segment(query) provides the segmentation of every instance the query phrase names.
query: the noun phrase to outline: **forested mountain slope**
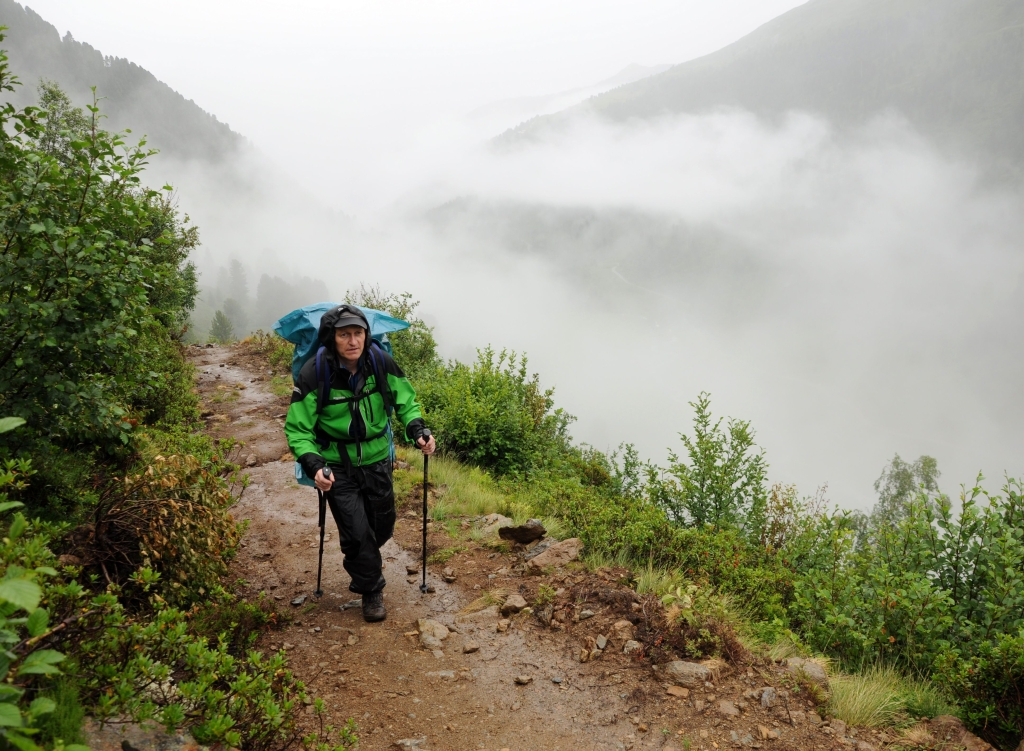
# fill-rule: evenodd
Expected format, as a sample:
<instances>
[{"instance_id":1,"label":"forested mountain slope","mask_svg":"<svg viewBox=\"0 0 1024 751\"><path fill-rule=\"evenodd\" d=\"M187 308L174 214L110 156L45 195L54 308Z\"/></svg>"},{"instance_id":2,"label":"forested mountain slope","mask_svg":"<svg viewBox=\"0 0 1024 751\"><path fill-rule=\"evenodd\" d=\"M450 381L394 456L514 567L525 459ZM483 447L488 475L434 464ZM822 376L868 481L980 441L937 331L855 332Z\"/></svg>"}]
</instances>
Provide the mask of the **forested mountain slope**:
<instances>
[{"instance_id":1,"label":"forested mountain slope","mask_svg":"<svg viewBox=\"0 0 1024 751\"><path fill-rule=\"evenodd\" d=\"M57 81L78 105L92 103L90 87L96 86L98 95L103 97L102 110L108 119L105 127L115 130L130 128L138 136L147 135L149 145L159 149L165 154L181 158L214 161L221 159L242 145L245 141L227 125L175 91L143 68L125 59L108 57L88 44L74 40L69 33L62 40L56 28L30 9L10 0L0 0L0 26L8 26L4 47L23 84L9 98L22 106L36 103L36 88L41 78Z\"/></svg>"},{"instance_id":2,"label":"forested mountain slope","mask_svg":"<svg viewBox=\"0 0 1024 751\"><path fill-rule=\"evenodd\" d=\"M768 117L796 109L823 114L839 126L854 126L882 111L898 110L919 130L943 144L964 148L1020 169L1024 160L1024 36L1024 3L1019 0L811 0L716 53L678 65L663 73L610 91L567 111L528 123L502 137L506 143L524 137L535 137L587 112L615 122L674 113L697 113L724 107L742 108Z\"/></svg>"}]
</instances>

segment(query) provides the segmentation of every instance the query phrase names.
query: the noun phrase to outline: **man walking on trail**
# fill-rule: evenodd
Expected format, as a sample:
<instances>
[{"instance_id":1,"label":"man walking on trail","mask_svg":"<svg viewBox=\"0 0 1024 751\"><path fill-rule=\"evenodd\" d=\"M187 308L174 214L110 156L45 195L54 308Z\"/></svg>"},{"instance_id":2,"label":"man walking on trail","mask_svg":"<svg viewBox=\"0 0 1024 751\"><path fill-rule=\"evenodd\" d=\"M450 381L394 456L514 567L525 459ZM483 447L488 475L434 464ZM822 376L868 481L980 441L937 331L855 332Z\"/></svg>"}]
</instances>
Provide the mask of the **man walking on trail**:
<instances>
[{"instance_id":1,"label":"man walking on trail","mask_svg":"<svg viewBox=\"0 0 1024 751\"><path fill-rule=\"evenodd\" d=\"M392 536L396 518L389 439L386 432L392 407L406 428L406 434L427 456L435 452L435 440L426 430L413 387L390 355L371 341L368 320L357 306L341 305L323 314L317 336L324 350L318 374L319 357L313 357L301 368L284 426L288 444L307 475L325 495L338 528L344 568L351 577L350 590L362 595L363 617L368 622L381 621L387 616L383 601L384 579L380 549ZM333 472L326 478L322 469L329 466Z\"/></svg>"}]
</instances>

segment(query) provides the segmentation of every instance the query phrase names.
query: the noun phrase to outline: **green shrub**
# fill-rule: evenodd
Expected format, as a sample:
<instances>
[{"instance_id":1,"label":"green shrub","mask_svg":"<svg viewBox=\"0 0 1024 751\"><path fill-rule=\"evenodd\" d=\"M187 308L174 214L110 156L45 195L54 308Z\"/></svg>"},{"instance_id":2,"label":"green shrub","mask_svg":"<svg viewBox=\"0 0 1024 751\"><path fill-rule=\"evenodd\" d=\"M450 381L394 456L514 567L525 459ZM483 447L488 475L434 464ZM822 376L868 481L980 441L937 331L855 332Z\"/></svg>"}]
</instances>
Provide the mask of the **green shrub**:
<instances>
[{"instance_id":1,"label":"green shrub","mask_svg":"<svg viewBox=\"0 0 1024 751\"><path fill-rule=\"evenodd\" d=\"M701 393L696 402L690 402L695 411L693 438L685 434L679 434L687 452L687 461L683 461L674 453L670 453L668 469L663 472L651 470L648 474L648 491L654 501L666 509L673 520L686 526L719 528L730 527L744 528L753 534L759 534L763 526L766 501L766 477L767 465L762 451L755 450L754 435L748 422L729 419L726 429L722 430L722 419L712 421L709 393Z\"/></svg>"},{"instance_id":2,"label":"green shrub","mask_svg":"<svg viewBox=\"0 0 1024 751\"><path fill-rule=\"evenodd\" d=\"M936 660L935 675L938 682L952 695L956 696L963 716L969 727L998 748L1013 749L1024 734L1024 706L1021 699L1024 694L1024 627L1014 632L998 634L981 642L947 646Z\"/></svg>"},{"instance_id":3,"label":"green shrub","mask_svg":"<svg viewBox=\"0 0 1024 751\"><path fill-rule=\"evenodd\" d=\"M142 187L139 175L150 153L143 146L127 147L121 137L97 129L97 108L90 107L89 128L72 133L60 154L46 148L46 114L32 108L18 111L9 103L0 108L0 230L3 234L0 267L0 402L6 412L25 417L38 435L69 443L100 443L112 450L129 442L133 428L132 401L136 395L158 388L163 377L150 366L155 354L147 330L154 326L180 331L196 293L194 268L185 259L197 242L197 233L179 218L168 196ZM0 53L0 90L11 91L16 83L9 71L6 56Z\"/></svg>"},{"instance_id":4,"label":"green shrub","mask_svg":"<svg viewBox=\"0 0 1024 751\"><path fill-rule=\"evenodd\" d=\"M456 362L448 363L437 376L420 386L419 396L429 423L435 431L442 449L464 460L503 474L524 476L555 459L568 442L567 428L573 418L553 406L553 390L542 391L537 376L528 377L526 359L505 351L497 353L488 348L478 351L477 361L471 366Z\"/></svg>"}]
</instances>

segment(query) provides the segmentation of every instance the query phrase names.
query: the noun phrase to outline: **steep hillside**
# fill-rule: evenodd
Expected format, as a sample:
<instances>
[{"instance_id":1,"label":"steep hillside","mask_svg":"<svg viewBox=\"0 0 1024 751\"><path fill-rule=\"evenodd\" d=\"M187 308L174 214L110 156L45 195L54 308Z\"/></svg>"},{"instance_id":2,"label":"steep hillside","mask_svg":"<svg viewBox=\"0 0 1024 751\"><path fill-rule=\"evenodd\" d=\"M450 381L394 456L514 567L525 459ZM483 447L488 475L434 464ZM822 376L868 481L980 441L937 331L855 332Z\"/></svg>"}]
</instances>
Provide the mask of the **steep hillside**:
<instances>
[{"instance_id":1,"label":"steep hillside","mask_svg":"<svg viewBox=\"0 0 1024 751\"><path fill-rule=\"evenodd\" d=\"M56 28L30 9L10 0L0 0L0 25L8 27L3 45L8 52L12 67L24 84L12 98L18 105L35 104L36 86L41 78L57 81L79 105L91 102L90 87L95 86L99 96L104 97L102 109L107 118L107 128L115 130L130 128L137 135L147 135L149 144L167 154L181 158L216 161L231 153L245 142L240 136L192 101L186 99L140 66L121 58L106 57L90 45L74 40L69 32L62 40Z\"/></svg>"},{"instance_id":2,"label":"steep hillside","mask_svg":"<svg viewBox=\"0 0 1024 751\"><path fill-rule=\"evenodd\" d=\"M881 111L897 109L919 129L943 144L966 148L1020 168L1024 161L1024 28L1024 3L1019 0L811 0L716 53L674 67L666 72L597 96L570 110L526 124L504 136L505 143L524 137L535 137L587 112L615 121L677 113L696 113L723 107L740 107L767 117L798 108L823 114L840 126L856 125Z\"/></svg>"}]
</instances>

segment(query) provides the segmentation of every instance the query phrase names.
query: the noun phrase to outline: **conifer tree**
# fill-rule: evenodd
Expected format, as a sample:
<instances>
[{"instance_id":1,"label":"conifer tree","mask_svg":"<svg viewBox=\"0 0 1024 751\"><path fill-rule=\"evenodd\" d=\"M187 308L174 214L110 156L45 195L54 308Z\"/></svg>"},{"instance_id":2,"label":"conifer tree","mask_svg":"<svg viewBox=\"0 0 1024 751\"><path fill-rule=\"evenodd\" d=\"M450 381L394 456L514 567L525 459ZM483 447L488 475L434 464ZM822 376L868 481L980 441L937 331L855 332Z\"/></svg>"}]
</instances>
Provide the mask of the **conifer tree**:
<instances>
[{"instance_id":1,"label":"conifer tree","mask_svg":"<svg viewBox=\"0 0 1024 751\"><path fill-rule=\"evenodd\" d=\"M220 309L215 312L210 331L210 338L222 344L231 341L234 337L233 327L229 318Z\"/></svg>"}]
</instances>

